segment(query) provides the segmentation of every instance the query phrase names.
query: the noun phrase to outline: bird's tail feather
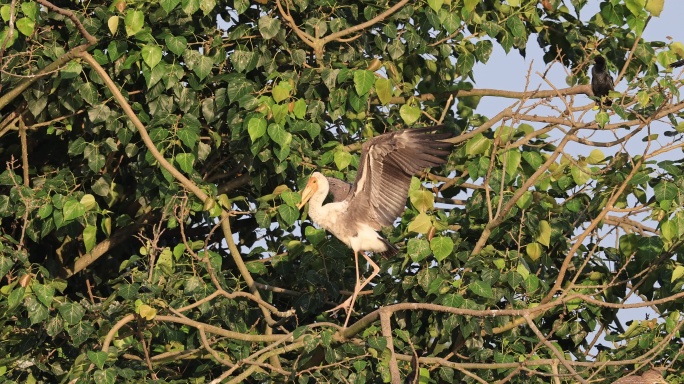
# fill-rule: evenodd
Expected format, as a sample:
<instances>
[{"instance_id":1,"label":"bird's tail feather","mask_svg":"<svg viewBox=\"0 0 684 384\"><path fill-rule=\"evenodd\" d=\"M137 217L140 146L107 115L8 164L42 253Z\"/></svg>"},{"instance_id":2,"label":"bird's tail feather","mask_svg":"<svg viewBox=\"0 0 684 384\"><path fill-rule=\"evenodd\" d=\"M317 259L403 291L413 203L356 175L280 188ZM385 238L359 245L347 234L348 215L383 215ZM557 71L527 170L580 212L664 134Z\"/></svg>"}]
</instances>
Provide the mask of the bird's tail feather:
<instances>
[{"instance_id":1,"label":"bird's tail feather","mask_svg":"<svg viewBox=\"0 0 684 384\"><path fill-rule=\"evenodd\" d=\"M390 243L387 239L381 238L381 239L386 246L387 246L387 250L383 252L379 253L381 254L383 258L388 259L388 258L396 256L399 252L399 250L394 244Z\"/></svg>"}]
</instances>

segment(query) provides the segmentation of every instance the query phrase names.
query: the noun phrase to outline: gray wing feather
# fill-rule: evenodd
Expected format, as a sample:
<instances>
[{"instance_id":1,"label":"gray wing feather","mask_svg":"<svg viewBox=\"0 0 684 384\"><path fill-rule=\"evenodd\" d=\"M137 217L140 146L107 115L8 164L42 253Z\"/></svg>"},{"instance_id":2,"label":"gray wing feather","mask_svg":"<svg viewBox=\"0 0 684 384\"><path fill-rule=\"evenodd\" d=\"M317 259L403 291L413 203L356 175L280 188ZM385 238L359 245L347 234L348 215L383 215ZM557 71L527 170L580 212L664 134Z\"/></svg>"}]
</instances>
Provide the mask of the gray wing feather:
<instances>
[{"instance_id":1,"label":"gray wing feather","mask_svg":"<svg viewBox=\"0 0 684 384\"><path fill-rule=\"evenodd\" d=\"M417 129L408 129L381 135L369 140L363 145L359 169L351 193L347 198L349 202L349 209L353 215L361 215L368 218L368 224L376 229L392 224L404 210L411 178L415 174L421 170L446 163L446 159L451 152L452 143L441 141L452 136L448 133L431 134L442 127L430 127Z\"/></svg>"},{"instance_id":2,"label":"gray wing feather","mask_svg":"<svg viewBox=\"0 0 684 384\"><path fill-rule=\"evenodd\" d=\"M348 196L352 188L352 184L345 182L345 181L330 177L327 178L329 185L329 193L333 198L333 202L340 202L345 200Z\"/></svg>"}]
</instances>

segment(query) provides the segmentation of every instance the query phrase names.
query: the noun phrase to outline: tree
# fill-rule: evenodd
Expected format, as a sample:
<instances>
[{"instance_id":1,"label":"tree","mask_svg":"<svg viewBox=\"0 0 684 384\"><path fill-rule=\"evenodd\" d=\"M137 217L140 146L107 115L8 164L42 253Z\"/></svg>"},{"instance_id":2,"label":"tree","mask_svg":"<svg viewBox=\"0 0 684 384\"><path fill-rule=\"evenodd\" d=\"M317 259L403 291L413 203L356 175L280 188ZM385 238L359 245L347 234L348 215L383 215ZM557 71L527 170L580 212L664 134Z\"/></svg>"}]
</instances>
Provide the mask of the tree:
<instances>
[{"instance_id":1,"label":"tree","mask_svg":"<svg viewBox=\"0 0 684 384\"><path fill-rule=\"evenodd\" d=\"M684 282L681 142L683 129L680 75L667 66L684 56L683 45L641 39L650 18L661 12L664 0L606 0L588 21L578 18L586 1L441 0L376 2L283 0L35 1L2 0L1 63L0 286L0 376L12 382L131 381L196 382L223 379L227 382L446 382L515 383L606 382L659 367L670 383L682 382L682 286ZM298 191L312 170L353 181L361 142L374 135L408 126L427 126L440 123L453 132L456 148L447 165L414 179L402 221L384 233L403 250L398 258L379 260L382 272L358 300L349 328L341 328L344 318L323 312L348 294L355 280L351 251L300 216ZM512 54L526 54L525 46L537 43L545 50L544 63L567 68L567 88L551 83L543 90L475 89L473 65L487 62L496 43ZM629 85L623 93L610 92L613 103L594 112L588 74L597 50L605 57L610 71ZM495 116L474 112L483 96L510 100ZM656 312L650 318L628 319L625 309L650 307Z\"/></svg>"}]
</instances>

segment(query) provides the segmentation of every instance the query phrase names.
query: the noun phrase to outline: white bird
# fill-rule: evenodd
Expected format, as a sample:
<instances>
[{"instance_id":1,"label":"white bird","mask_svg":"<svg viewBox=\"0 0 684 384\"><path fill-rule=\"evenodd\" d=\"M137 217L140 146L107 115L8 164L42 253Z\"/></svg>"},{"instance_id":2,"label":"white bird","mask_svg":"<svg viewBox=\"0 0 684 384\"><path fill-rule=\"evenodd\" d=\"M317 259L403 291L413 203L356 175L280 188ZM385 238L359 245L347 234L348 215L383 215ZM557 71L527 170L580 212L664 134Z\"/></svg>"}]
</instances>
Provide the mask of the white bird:
<instances>
[{"instance_id":1,"label":"white bird","mask_svg":"<svg viewBox=\"0 0 684 384\"><path fill-rule=\"evenodd\" d=\"M297 207L301 209L309 201L309 215L314 222L330 232L354 251L356 270L356 284L352 295L344 302L330 311L342 309L347 310L346 328L357 294L379 273L380 268L365 252L380 253L387 257L395 256L399 251L394 245L377 233L382 227L392 225L404 209L412 176L421 170L446 163L446 158L451 152L452 144L441 140L451 137L449 133L432 134L443 126L415 129L407 129L380 135L367 141L362 148L360 163L354 184L350 184L340 180L326 177L317 171L312 174L302 194L302 201ZM361 283L357 259L360 252L374 270L370 276ZM330 192L333 196L333 202L323 205L324 201Z\"/></svg>"}]
</instances>

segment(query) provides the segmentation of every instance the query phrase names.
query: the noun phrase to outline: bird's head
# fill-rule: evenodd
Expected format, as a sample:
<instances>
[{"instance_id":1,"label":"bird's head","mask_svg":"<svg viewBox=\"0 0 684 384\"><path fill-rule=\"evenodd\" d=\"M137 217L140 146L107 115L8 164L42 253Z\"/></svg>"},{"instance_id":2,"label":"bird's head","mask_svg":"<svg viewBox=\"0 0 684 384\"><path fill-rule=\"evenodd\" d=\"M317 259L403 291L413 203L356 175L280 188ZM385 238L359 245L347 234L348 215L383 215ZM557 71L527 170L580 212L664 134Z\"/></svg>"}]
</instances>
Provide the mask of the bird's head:
<instances>
[{"instance_id":1,"label":"bird's head","mask_svg":"<svg viewBox=\"0 0 684 384\"><path fill-rule=\"evenodd\" d=\"M319 172L314 172L310 177L306 186L301 194L301 202L296 206L300 209L320 190L325 190L326 192L329 188L328 182L325 176Z\"/></svg>"},{"instance_id":2,"label":"bird's head","mask_svg":"<svg viewBox=\"0 0 684 384\"><path fill-rule=\"evenodd\" d=\"M594 58L595 68L600 71L605 71L606 67L606 61L604 57L600 55L599 55Z\"/></svg>"}]
</instances>

